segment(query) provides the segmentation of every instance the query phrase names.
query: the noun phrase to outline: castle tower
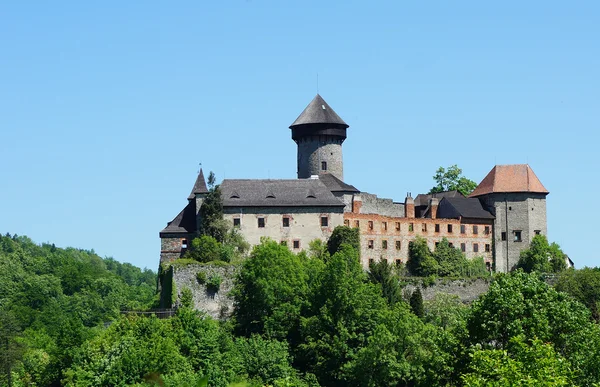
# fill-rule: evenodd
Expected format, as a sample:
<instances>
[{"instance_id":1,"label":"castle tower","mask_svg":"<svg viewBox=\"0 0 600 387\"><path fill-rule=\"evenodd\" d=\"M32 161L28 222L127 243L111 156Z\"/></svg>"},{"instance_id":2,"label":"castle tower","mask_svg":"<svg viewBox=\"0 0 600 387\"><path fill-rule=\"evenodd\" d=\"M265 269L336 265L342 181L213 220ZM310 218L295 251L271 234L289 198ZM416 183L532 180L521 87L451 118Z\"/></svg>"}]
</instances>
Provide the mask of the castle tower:
<instances>
[{"instance_id":1,"label":"castle tower","mask_svg":"<svg viewBox=\"0 0 600 387\"><path fill-rule=\"evenodd\" d=\"M547 235L546 204L546 197L548 193L529 165L525 164L515 165L496 165L469 196L478 198L484 207L495 216L493 231L494 255L495 271L500 272L507 272L513 269L518 262L521 251L528 248L533 237L537 234Z\"/></svg>"},{"instance_id":2,"label":"castle tower","mask_svg":"<svg viewBox=\"0 0 600 387\"><path fill-rule=\"evenodd\" d=\"M298 145L297 160L297 170L298 178L308 178L312 175L317 175L329 173L343 181L343 169L342 144L346 138L346 130L349 126L335 113L319 94L314 98L290 127L292 131L292 138Z\"/></svg>"}]
</instances>

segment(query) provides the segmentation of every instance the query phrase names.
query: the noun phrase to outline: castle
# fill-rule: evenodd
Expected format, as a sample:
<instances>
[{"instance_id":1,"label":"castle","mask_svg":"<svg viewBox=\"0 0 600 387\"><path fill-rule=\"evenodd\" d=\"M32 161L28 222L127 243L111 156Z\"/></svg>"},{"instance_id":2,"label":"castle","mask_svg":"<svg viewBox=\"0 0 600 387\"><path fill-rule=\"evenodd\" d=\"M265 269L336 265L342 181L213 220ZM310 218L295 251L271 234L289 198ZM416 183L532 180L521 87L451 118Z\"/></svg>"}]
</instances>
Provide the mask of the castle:
<instances>
[{"instance_id":1,"label":"castle","mask_svg":"<svg viewBox=\"0 0 600 387\"><path fill-rule=\"evenodd\" d=\"M361 241L361 263L366 269L370 262L382 259L397 264L407 262L409 242L419 236L425 238L432 251L443 237L470 258L482 256L490 270L505 272L511 270L518 261L521 250L527 248L534 235L547 233L546 210L546 190L529 165L496 165L467 198L455 191L432 194L407 195L403 202L396 202L360 190L344 181L342 147L349 127L318 94L290 126L292 138L297 144L297 179L225 179L220 186L224 209L224 218L237 228L251 245L257 245L264 236L280 242L296 252L304 250L313 239L327 240L336 226L344 225L359 228ZM196 234L201 222L199 210L208 191L201 169L184 209L160 232L161 244L160 263L181 257Z\"/></svg>"}]
</instances>

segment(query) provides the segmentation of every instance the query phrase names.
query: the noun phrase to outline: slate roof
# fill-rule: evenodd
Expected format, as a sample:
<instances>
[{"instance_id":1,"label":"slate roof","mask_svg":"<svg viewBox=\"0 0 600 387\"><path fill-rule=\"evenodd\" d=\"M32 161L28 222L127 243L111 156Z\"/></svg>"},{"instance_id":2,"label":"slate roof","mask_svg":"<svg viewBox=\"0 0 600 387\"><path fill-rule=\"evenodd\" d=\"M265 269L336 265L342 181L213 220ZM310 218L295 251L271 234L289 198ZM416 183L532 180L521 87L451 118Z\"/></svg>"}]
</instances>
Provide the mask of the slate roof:
<instances>
[{"instance_id":1,"label":"slate roof","mask_svg":"<svg viewBox=\"0 0 600 387\"><path fill-rule=\"evenodd\" d=\"M319 124L333 124L342 125L347 128L348 126L323 99L318 93L304 110L292 124L290 128L300 125Z\"/></svg>"},{"instance_id":2,"label":"slate roof","mask_svg":"<svg viewBox=\"0 0 600 387\"><path fill-rule=\"evenodd\" d=\"M481 182L471 194L469 197L475 197L487 194L494 193L526 192L547 194L549 193L528 164L517 164L513 165L496 165Z\"/></svg>"},{"instance_id":3,"label":"slate roof","mask_svg":"<svg viewBox=\"0 0 600 387\"><path fill-rule=\"evenodd\" d=\"M189 196L188 197L189 200L194 199L196 194L199 194L208 193L208 191L202 169L200 169L200 171L193 188Z\"/></svg>"},{"instance_id":4,"label":"slate roof","mask_svg":"<svg viewBox=\"0 0 600 387\"><path fill-rule=\"evenodd\" d=\"M321 206L344 206L344 203L334 196L328 188L318 179L304 179L282 180L260 179L225 179L220 186L224 207L298 207Z\"/></svg>"},{"instance_id":5,"label":"slate roof","mask_svg":"<svg viewBox=\"0 0 600 387\"><path fill-rule=\"evenodd\" d=\"M438 206L437 217L440 218L457 218L461 217L465 218L484 219L494 219L494 216L483 208L479 200L475 198L466 198L462 196L458 196L456 197L444 197L440 202Z\"/></svg>"},{"instance_id":6,"label":"slate roof","mask_svg":"<svg viewBox=\"0 0 600 387\"><path fill-rule=\"evenodd\" d=\"M173 233L192 233L196 231L195 201L190 201L187 205L172 221L168 223L166 228L163 229L160 233L160 235L164 234Z\"/></svg>"},{"instance_id":7,"label":"slate roof","mask_svg":"<svg viewBox=\"0 0 600 387\"><path fill-rule=\"evenodd\" d=\"M328 173L323 174L319 175L319 180L332 192L346 192L359 193L359 190L353 186L345 183L332 174Z\"/></svg>"},{"instance_id":8,"label":"slate roof","mask_svg":"<svg viewBox=\"0 0 600 387\"><path fill-rule=\"evenodd\" d=\"M447 191L431 194L418 194L414 200L415 206L428 206L430 197L441 199L445 197L465 197L460 192L456 190Z\"/></svg>"}]
</instances>

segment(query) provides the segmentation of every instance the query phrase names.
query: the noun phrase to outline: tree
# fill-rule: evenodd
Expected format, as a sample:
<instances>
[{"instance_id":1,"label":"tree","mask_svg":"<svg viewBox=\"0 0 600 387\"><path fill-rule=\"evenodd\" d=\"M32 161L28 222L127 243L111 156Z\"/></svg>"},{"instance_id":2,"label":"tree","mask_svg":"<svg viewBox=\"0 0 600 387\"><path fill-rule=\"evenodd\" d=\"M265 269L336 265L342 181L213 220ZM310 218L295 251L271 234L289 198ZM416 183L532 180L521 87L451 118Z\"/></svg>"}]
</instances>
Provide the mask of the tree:
<instances>
[{"instance_id":1,"label":"tree","mask_svg":"<svg viewBox=\"0 0 600 387\"><path fill-rule=\"evenodd\" d=\"M429 192L430 194L454 190L458 191L465 196L467 196L478 186L475 182L463 176L462 175L462 170L455 164L446 169L442 167L438 168L433 178L436 182L436 184Z\"/></svg>"},{"instance_id":2,"label":"tree","mask_svg":"<svg viewBox=\"0 0 600 387\"><path fill-rule=\"evenodd\" d=\"M211 236L219 242L223 242L226 236L228 227L226 222L223 219L223 205L221 193L219 185L215 185L215 177L213 172L210 172L208 180L209 187L209 191L204 200L199 210L199 214L201 221L199 231L200 235L206 235Z\"/></svg>"},{"instance_id":3,"label":"tree","mask_svg":"<svg viewBox=\"0 0 600 387\"><path fill-rule=\"evenodd\" d=\"M399 284L398 277L393 274L392 270L392 266L388 264L387 260L383 259L376 263L374 262L369 265L368 279L373 283L381 286L382 295L387 301L390 306L402 300L402 296L401 289Z\"/></svg>"},{"instance_id":4,"label":"tree","mask_svg":"<svg viewBox=\"0 0 600 387\"><path fill-rule=\"evenodd\" d=\"M420 318L424 318L424 310L423 299L421 291L419 287L417 287L413 292L410 299L410 303L411 309L416 316Z\"/></svg>"},{"instance_id":5,"label":"tree","mask_svg":"<svg viewBox=\"0 0 600 387\"><path fill-rule=\"evenodd\" d=\"M571 269L563 271L559 274L555 286L557 290L567 293L583 304L586 305L591 312L594 319L598 322L600 321L600 268L590 268L586 267L579 270Z\"/></svg>"},{"instance_id":6,"label":"tree","mask_svg":"<svg viewBox=\"0 0 600 387\"><path fill-rule=\"evenodd\" d=\"M186 253L186 257L192 259L196 260L199 262L207 262L219 260L221 257L222 251L222 247L220 243L213 237L208 235L202 235L199 237L194 239L191 244L191 248Z\"/></svg>"},{"instance_id":7,"label":"tree","mask_svg":"<svg viewBox=\"0 0 600 387\"><path fill-rule=\"evenodd\" d=\"M451 246L445 237L438 243L432 255L437 262L438 275L443 276L460 276L466 274L468 263L466 258L460 249Z\"/></svg>"},{"instance_id":8,"label":"tree","mask_svg":"<svg viewBox=\"0 0 600 387\"><path fill-rule=\"evenodd\" d=\"M434 259L425 239L418 236L414 240L409 243L409 255L407 263L407 268L410 274L416 276L426 276L435 275L438 270L438 265L436 260Z\"/></svg>"},{"instance_id":9,"label":"tree","mask_svg":"<svg viewBox=\"0 0 600 387\"><path fill-rule=\"evenodd\" d=\"M20 333L20 328L17 321L11 313L4 309L0 309L0 368L3 376L6 380L7 386L12 387L12 374L13 366L21 359L23 352L23 346L16 340Z\"/></svg>"},{"instance_id":10,"label":"tree","mask_svg":"<svg viewBox=\"0 0 600 387\"><path fill-rule=\"evenodd\" d=\"M330 256L332 256L339 251L342 245L346 244L357 250L360 256L360 234L358 228L352 228L345 226L337 226L333 231L327 243L327 248Z\"/></svg>"},{"instance_id":11,"label":"tree","mask_svg":"<svg viewBox=\"0 0 600 387\"><path fill-rule=\"evenodd\" d=\"M564 270L566 267L565 255L556 243L549 244L545 235L535 235L532 240L528 249L521 251L519 260L517 264L517 268L520 268L529 273L533 271L544 272L558 272Z\"/></svg>"}]
</instances>

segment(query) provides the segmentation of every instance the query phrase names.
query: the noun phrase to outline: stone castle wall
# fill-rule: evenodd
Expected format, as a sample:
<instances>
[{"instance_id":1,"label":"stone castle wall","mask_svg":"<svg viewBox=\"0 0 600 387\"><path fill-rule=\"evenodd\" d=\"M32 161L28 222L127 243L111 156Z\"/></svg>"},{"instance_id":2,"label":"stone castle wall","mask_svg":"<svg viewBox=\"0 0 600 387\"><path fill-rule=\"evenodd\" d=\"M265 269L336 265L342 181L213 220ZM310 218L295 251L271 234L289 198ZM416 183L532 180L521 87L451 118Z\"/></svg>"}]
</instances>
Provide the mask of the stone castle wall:
<instances>
[{"instance_id":1,"label":"stone castle wall","mask_svg":"<svg viewBox=\"0 0 600 387\"><path fill-rule=\"evenodd\" d=\"M297 158L298 178L310 178L311 175L317 175L327 171L343 181L343 169L342 146L343 140L325 136L309 136L298 141ZM327 170L322 170L322 162L326 163Z\"/></svg>"}]
</instances>

